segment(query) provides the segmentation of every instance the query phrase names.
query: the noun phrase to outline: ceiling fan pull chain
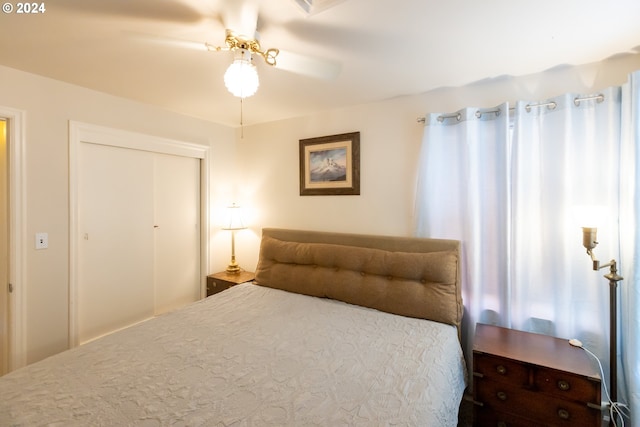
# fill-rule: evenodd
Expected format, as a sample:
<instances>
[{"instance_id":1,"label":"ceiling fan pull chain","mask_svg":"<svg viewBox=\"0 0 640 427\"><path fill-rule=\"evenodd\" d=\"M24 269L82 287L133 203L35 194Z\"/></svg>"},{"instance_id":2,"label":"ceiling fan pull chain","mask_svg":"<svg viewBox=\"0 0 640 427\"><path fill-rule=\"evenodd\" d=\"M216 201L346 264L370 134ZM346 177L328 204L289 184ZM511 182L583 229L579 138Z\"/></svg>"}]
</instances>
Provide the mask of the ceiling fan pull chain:
<instances>
[{"instance_id":1,"label":"ceiling fan pull chain","mask_svg":"<svg viewBox=\"0 0 640 427\"><path fill-rule=\"evenodd\" d=\"M243 98L240 98L240 118L241 134L241 138L242 140L244 135L243 118Z\"/></svg>"}]
</instances>

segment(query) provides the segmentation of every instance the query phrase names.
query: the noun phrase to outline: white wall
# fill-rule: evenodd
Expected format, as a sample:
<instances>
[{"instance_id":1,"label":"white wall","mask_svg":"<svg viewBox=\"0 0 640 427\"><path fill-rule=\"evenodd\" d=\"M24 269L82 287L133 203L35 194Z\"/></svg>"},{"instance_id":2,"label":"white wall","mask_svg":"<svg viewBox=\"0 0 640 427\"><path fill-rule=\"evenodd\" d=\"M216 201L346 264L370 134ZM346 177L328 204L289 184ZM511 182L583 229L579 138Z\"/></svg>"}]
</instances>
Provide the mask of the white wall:
<instances>
[{"instance_id":1,"label":"white wall","mask_svg":"<svg viewBox=\"0 0 640 427\"><path fill-rule=\"evenodd\" d=\"M569 92L588 94L609 86L624 84L629 73L640 69L640 54L614 57L598 63L577 67L561 67L537 74L516 78L504 77L483 81L460 88L444 88L416 96L405 96L373 104L355 106L320 114L247 127L243 139L238 139L239 189L239 202L249 207L253 216L250 231L238 236L236 253L239 263L249 270L253 270L257 263L260 229L264 227L279 227L390 235L412 235L413 229L414 195L417 160L424 127L415 120L429 112L452 112L465 107L492 107L507 101L528 100L535 101ZM361 196L299 196L299 168L298 153L299 139L349 132L361 131Z\"/></svg>"},{"instance_id":2,"label":"white wall","mask_svg":"<svg viewBox=\"0 0 640 427\"><path fill-rule=\"evenodd\" d=\"M27 362L31 363L67 348L68 344L69 222L69 205L68 122L72 120L211 146L211 191L212 211L217 210L217 204L226 204L231 199L235 157L235 134L233 129L169 112L156 108L0 66L0 106L26 111L26 184L27 196L26 231L26 256ZM35 232L49 232L49 249L36 251L34 247ZM216 267L216 260L222 258L218 253L218 248L215 244L211 246L212 268Z\"/></svg>"}]
</instances>

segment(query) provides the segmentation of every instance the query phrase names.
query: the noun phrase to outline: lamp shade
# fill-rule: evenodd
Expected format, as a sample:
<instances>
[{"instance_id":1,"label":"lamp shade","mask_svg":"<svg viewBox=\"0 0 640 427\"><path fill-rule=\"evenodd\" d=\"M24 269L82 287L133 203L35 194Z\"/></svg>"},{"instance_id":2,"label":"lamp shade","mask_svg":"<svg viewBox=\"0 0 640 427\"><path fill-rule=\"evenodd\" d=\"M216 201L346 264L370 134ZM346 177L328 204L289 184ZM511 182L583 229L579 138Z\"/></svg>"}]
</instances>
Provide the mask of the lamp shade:
<instances>
[{"instance_id":1,"label":"lamp shade","mask_svg":"<svg viewBox=\"0 0 640 427\"><path fill-rule=\"evenodd\" d=\"M597 205L580 205L573 208L573 213L574 219L578 226L582 227L583 239L583 246L587 249L587 253L592 254L592 250L595 249L598 244L597 237L598 228L602 226L606 221L607 217L607 209L605 206Z\"/></svg>"},{"instance_id":2,"label":"lamp shade","mask_svg":"<svg viewBox=\"0 0 640 427\"><path fill-rule=\"evenodd\" d=\"M234 60L225 73L224 78L224 83L227 88L234 96L242 98L250 97L255 94L259 86L259 79L256 67L251 61L251 52L247 50L239 50L236 54Z\"/></svg>"},{"instance_id":3,"label":"lamp shade","mask_svg":"<svg viewBox=\"0 0 640 427\"><path fill-rule=\"evenodd\" d=\"M227 216L223 228L225 230L239 230L247 228L244 222L241 207L234 203L227 208Z\"/></svg>"}]
</instances>

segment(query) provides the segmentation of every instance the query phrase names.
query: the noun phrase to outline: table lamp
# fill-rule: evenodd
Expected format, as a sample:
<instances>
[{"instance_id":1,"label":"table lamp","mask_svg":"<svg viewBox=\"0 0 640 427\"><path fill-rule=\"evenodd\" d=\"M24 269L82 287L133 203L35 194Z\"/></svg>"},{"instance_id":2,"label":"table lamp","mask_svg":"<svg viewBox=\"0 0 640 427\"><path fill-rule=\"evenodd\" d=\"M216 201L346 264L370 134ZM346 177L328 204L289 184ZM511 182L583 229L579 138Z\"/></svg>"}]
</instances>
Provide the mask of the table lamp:
<instances>
[{"instance_id":1,"label":"table lamp","mask_svg":"<svg viewBox=\"0 0 640 427\"><path fill-rule=\"evenodd\" d=\"M244 223L242 217L242 212L240 207L234 203L227 208L227 220L224 227L222 229L231 231L231 260L225 271L233 274L241 272L240 266L237 264L235 256L235 231L247 228Z\"/></svg>"}]
</instances>

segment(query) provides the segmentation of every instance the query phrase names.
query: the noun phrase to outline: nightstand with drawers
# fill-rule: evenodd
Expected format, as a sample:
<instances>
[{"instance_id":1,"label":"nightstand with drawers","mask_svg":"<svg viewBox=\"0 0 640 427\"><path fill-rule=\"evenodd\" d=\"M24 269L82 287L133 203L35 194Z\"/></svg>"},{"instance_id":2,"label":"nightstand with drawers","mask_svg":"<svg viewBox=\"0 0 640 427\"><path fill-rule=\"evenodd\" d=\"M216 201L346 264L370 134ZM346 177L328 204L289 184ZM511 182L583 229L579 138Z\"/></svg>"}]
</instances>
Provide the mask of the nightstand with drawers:
<instances>
[{"instance_id":1,"label":"nightstand with drawers","mask_svg":"<svg viewBox=\"0 0 640 427\"><path fill-rule=\"evenodd\" d=\"M583 349L571 346L567 340L543 335L519 331L477 323L473 349L474 403L474 426L524 427L535 426L560 426L601 427L602 422L601 399L601 381L597 364Z\"/></svg>"},{"instance_id":2,"label":"nightstand with drawers","mask_svg":"<svg viewBox=\"0 0 640 427\"><path fill-rule=\"evenodd\" d=\"M241 271L237 273L229 273L225 271L216 273L207 276L207 297L227 289L232 286L252 281L255 276L253 272Z\"/></svg>"}]
</instances>

